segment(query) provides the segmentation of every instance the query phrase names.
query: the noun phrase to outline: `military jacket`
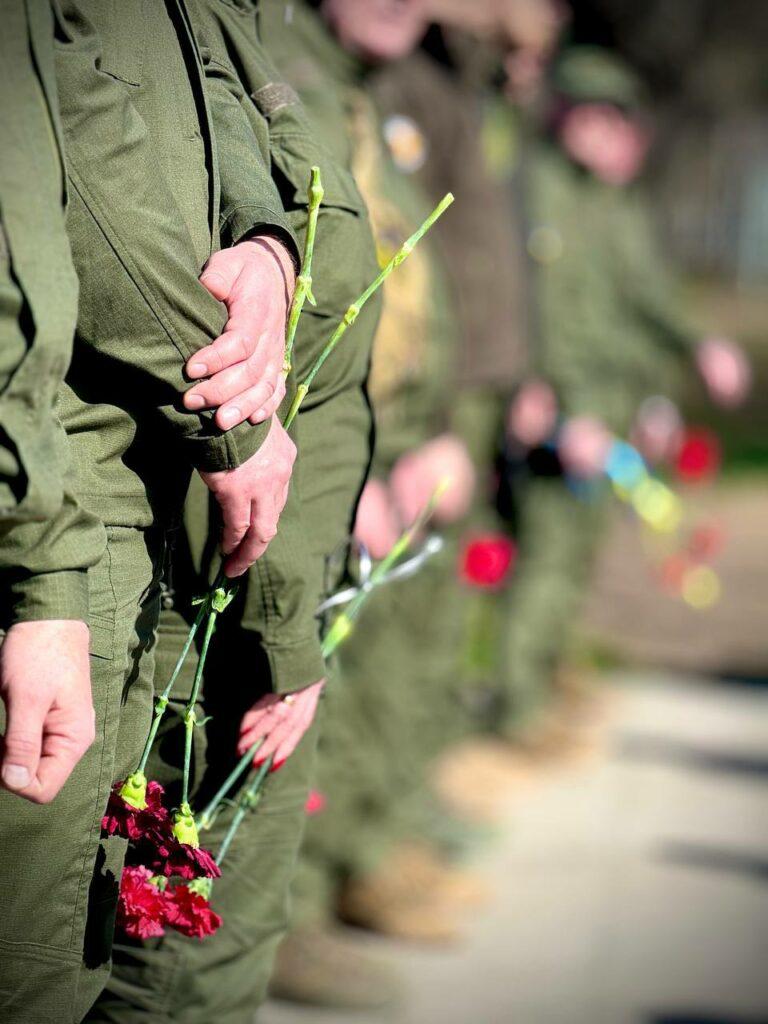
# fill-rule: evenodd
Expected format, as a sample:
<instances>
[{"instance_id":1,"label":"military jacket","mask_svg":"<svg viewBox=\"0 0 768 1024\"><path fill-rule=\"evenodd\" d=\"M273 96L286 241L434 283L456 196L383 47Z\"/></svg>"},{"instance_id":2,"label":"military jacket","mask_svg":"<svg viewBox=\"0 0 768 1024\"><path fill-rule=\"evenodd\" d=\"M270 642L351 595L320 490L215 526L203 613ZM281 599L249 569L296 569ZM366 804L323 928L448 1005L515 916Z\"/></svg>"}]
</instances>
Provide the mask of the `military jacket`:
<instances>
[{"instance_id":1,"label":"military jacket","mask_svg":"<svg viewBox=\"0 0 768 1024\"><path fill-rule=\"evenodd\" d=\"M80 508L73 495L66 438L54 412L55 397L70 359L77 307L77 284L64 225L65 177L54 68L54 21L48 0L27 0L5 6L0 37L0 619L3 626L28 618L87 618L86 569L98 560L105 544L104 526Z\"/></svg>"},{"instance_id":2,"label":"military jacket","mask_svg":"<svg viewBox=\"0 0 768 1024\"><path fill-rule=\"evenodd\" d=\"M554 147L542 147L532 158L527 169L529 228L527 246L534 268L537 327L536 359L540 372L554 384L566 413L599 415L614 431L625 433L642 398L663 388L673 363L689 353L695 337L676 309L668 271L655 243L642 197L632 189L620 189L601 183L576 166Z\"/></svg>"}]
</instances>

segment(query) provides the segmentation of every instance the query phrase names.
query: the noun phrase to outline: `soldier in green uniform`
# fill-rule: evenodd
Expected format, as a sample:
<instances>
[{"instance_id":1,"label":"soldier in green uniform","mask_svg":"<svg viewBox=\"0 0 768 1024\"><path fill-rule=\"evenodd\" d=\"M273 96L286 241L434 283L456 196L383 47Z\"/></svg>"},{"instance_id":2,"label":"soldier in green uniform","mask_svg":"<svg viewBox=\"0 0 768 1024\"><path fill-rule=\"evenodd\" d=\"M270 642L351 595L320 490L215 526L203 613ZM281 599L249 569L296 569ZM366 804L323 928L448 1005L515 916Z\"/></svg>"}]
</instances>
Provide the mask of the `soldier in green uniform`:
<instances>
[{"instance_id":1,"label":"soldier in green uniform","mask_svg":"<svg viewBox=\"0 0 768 1024\"><path fill-rule=\"evenodd\" d=\"M211 900L225 922L220 930L200 944L173 933L156 942L117 942L112 979L88 1020L144 1020L156 1014L178 1021L250 1021L265 993L275 950L287 926L287 896L302 833L317 736L314 717L326 667L314 655L320 626L315 614L320 601L340 580L356 503L370 462L371 414L365 384L379 305L372 300L316 379L295 425L299 455L294 485L301 501L301 520L282 523L278 535L244 580L237 599L220 624L203 683L199 718L211 717L196 734L192 797L196 807L204 806L245 750L261 735L266 738L256 763L273 751L276 760L257 811L244 819ZM237 104L255 126L267 124L271 158L288 220L301 238L306 225L306 197L310 166L320 167L324 189L313 262L314 305L301 318L294 357L297 377L302 380L343 312L379 271L366 210L348 167L348 151L323 132L324 122L310 124L295 92L277 74L260 42L256 5L207 0L195 11L194 25L229 104ZM195 613L192 602L214 576L218 518L210 508L205 488L193 483L170 561L156 657L156 688L165 686ZM167 719L148 773L177 795L182 766L183 726L173 715ZM281 614L279 580L283 560L301 569L310 599L298 602L290 620ZM174 692L173 706L181 710L190 690L197 661L193 656L186 664ZM223 813L204 835L203 842L216 851L232 817ZM242 675L231 670L235 664L246 668Z\"/></svg>"},{"instance_id":2,"label":"soldier in green uniform","mask_svg":"<svg viewBox=\"0 0 768 1024\"><path fill-rule=\"evenodd\" d=\"M58 405L73 457L76 494L83 507L106 524L107 548L87 575L87 602L97 739L78 762L55 801L39 806L2 793L2 855L8 867L2 884L3 1012L13 1021L81 1020L107 978L123 842L100 840L100 823L111 783L134 768L148 727L152 698L152 651L158 608L158 583L167 531L177 516L192 466L197 468L222 511L227 571L238 575L266 548L285 498L294 446L270 415L282 392L280 381L285 315L299 250L268 165L268 151L249 143L249 122L221 103L203 64L183 0L150 9L129 2L112 9L87 0L57 5L55 63L69 185L68 232L81 291L73 360ZM36 725L43 765L52 765L68 742L72 717L86 724L75 755L86 749L91 718L87 671L74 654L49 675L61 681L48 721ZM91 518L62 535L84 561L89 558ZM3 695L11 719L22 705L40 715L37 695L24 694L14 703L7 683ZM296 590L296 566L286 565L275 589ZM29 800L49 801L54 793L30 788ZM56 598L55 571L44 582ZM185 368L188 375L204 382L189 389ZM12 651L3 651L7 679ZM83 575L71 577L82 593Z\"/></svg>"},{"instance_id":3,"label":"soldier in green uniform","mask_svg":"<svg viewBox=\"0 0 768 1024\"><path fill-rule=\"evenodd\" d=\"M414 798L418 798L426 751L439 731L445 692L456 671L453 555L447 550L439 563L428 564L416 579L401 581L376 594L339 657L342 685L329 691L319 765L319 785L328 802L326 812L311 819L294 892L297 926L279 954L277 983L283 994L319 1001L343 1001L355 1006L371 998L371 981L383 989L389 985L356 956L354 969L339 979L338 965L350 952L340 950L325 927L343 876L359 877L380 866L393 844L409 825ZM411 520L444 472L456 477L456 488L439 514L446 522L462 514L471 486L471 471L464 448L451 432L448 390L452 359L451 307L432 248L421 245L385 287L384 313L375 345L370 387L377 423L377 445L371 477L358 510L356 536L379 558L395 539L401 524ZM387 260L428 211L426 199L392 159L383 136L381 118L365 89L371 64L411 49L426 27L419 4L405 4L394 24L380 25L370 5L326 4L319 17L305 4L268 3L262 12L265 42L287 78L300 93L312 117L330 126L327 137L349 134L353 169L370 211L382 262Z\"/></svg>"},{"instance_id":4,"label":"soldier in green uniform","mask_svg":"<svg viewBox=\"0 0 768 1024\"><path fill-rule=\"evenodd\" d=\"M553 70L554 99L547 136L529 158L526 171L527 245L533 268L535 314L533 371L539 382L522 390L509 416L512 435L522 421L539 418L543 441L554 415L530 416L524 409L533 402L566 418L558 440L559 456L571 485L560 475L535 474L522 493L518 531L519 557L507 612L503 682L504 711L499 720L501 732L508 737L531 738L546 729L554 695L552 681L567 648L604 524L608 486L599 478L611 436L626 437L642 399L674 383L674 369L694 354L695 336L676 307L665 262L653 238L647 204L634 182L643 165L649 137L640 113L644 104L643 88L635 73L614 54L589 47L566 50ZM706 341L695 357L714 398L733 401L744 377L743 358L731 343Z\"/></svg>"}]
</instances>

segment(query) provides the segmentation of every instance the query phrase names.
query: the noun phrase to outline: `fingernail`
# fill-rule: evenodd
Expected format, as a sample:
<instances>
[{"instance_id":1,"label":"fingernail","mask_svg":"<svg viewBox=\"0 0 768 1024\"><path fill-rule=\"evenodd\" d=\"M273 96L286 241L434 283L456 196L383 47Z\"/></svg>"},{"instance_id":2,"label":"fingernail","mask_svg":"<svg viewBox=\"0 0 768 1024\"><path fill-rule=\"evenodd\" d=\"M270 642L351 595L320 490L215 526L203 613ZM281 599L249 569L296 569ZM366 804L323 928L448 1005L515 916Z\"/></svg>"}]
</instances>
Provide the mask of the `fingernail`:
<instances>
[{"instance_id":1,"label":"fingernail","mask_svg":"<svg viewBox=\"0 0 768 1024\"><path fill-rule=\"evenodd\" d=\"M228 426L233 424L241 419L241 415L240 410L236 407L229 407L221 412L220 419L224 426Z\"/></svg>"},{"instance_id":2,"label":"fingernail","mask_svg":"<svg viewBox=\"0 0 768 1024\"><path fill-rule=\"evenodd\" d=\"M185 403L186 407L190 409L201 409L205 404L204 398L201 395L193 394L187 396Z\"/></svg>"},{"instance_id":3,"label":"fingernail","mask_svg":"<svg viewBox=\"0 0 768 1024\"><path fill-rule=\"evenodd\" d=\"M5 784L12 789L23 789L30 783L30 772L25 766L9 764L4 766L2 770L2 777Z\"/></svg>"},{"instance_id":4,"label":"fingernail","mask_svg":"<svg viewBox=\"0 0 768 1024\"><path fill-rule=\"evenodd\" d=\"M270 773L273 773L279 770L285 762L285 758L278 761L274 761L270 769Z\"/></svg>"},{"instance_id":5,"label":"fingernail","mask_svg":"<svg viewBox=\"0 0 768 1024\"><path fill-rule=\"evenodd\" d=\"M252 415L252 419L255 421L262 420L265 418L265 409L261 408L255 411Z\"/></svg>"},{"instance_id":6,"label":"fingernail","mask_svg":"<svg viewBox=\"0 0 768 1024\"><path fill-rule=\"evenodd\" d=\"M200 362L190 363L189 370L190 375L199 376L207 375L208 371L207 364Z\"/></svg>"}]
</instances>

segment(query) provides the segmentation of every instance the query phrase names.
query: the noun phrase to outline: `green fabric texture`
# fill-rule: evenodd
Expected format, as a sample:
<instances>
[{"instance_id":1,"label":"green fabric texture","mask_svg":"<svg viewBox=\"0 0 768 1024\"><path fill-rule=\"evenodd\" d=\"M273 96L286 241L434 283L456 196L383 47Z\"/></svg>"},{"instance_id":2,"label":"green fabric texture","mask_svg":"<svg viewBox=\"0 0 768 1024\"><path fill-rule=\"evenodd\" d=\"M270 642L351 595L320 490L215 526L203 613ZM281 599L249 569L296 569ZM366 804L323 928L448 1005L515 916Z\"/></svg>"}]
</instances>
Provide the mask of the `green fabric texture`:
<instances>
[{"instance_id":1,"label":"green fabric texture","mask_svg":"<svg viewBox=\"0 0 768 1024\"><path fill-rule=\"evenodd\" d=\"M154 634L159 608L159 580L164 542L157 531L110 527L104 554L88 574L92 650L91 667L93 697L96 714L96 740L78 764L54 803L35 806L6 791L0 792L0 852L5 868L0 879L0 951L3 967L0 983L0 1018L18 1024L78 1024L108 978L115 910L125 845L119 838L100 839L101 821L112 782L135 768L151 720Z\"/></svg>"},{"instance_id":2,"label":"green fabric texture","mask_svg":"<svg viewBox=\"0 0 768 1024\"><path fill-rule=\"evenodd\" d=\"M99 560L105 542L102 524L82 510L73 496L66 439L54 409L55 396L70 360L77 308L77 284L64 225L65 186L56 87L53 71L53 18L46 0L28 0L7 10L0 45L0 91L6 99L0 110L0 347L0 626L6 628L16 621L50 618L87 619L87 568Z\"/></svg>"}]
</instances>

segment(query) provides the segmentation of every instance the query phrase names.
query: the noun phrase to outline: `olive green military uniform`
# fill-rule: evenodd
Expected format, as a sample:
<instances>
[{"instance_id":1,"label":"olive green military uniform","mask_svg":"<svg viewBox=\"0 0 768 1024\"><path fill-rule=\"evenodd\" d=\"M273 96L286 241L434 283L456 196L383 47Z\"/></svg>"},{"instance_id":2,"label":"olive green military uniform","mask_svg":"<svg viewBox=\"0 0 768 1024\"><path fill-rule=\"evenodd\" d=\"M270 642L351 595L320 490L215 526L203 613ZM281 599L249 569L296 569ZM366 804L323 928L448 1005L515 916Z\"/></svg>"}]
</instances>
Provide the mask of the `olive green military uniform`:
<instances>
[{"instance_id":1,"label":"olive green military uniform","mask_svg":"<svg viewBox=\"0 0 768 1024\"><path fill-rule=\"evenodd\" d=\"M238 729L243 713L265 692L296 690L320 679L326 670L308 655L307 629L318 645L319 626L314 613L327 587L335 588L345 558L336 559L340 568L326 573L326 560L345 545L370 458L371 417L365 384L379 304L372 301L318 377L302 409L295 434L300 451L292 489L300 499L301 521L281 527L267 553L252 569L217 631L203 685L199 714L211 720L195 734L193 804L202 807L234 765ZM267 781L258 811L245 819L214 888L212 902L225 921L219 932L201 944L172 933L159 941L117 945L112 979L88 1020L175 1020L187 1022L249 1022L263 999L275 950L287 926L288 890L302 833L318 729L316 723L284 767ZM234 5L208 0L195 22L198 37L209 51L209 63L226 90L219 93L221 102L237 102L256 127L267 124L271 160L289 222L301 236L306 226L306 193L311 165L320 166L325 195L320 213L313 266L315 306L306 308L297 336L293 362L301 380L344 311L377 273L373 242L363 201L347 168L344 148L335 153L318 141L293 90L279 78L260 44L255 4ZM157 648L156 688L165 686L194 614L190 600L204 589L213 572L218 523L204 488L194 480L185 508L184 527L175 538ZM178 797L183 749L180 720L169 717L148 771ZM274 604L281 594L273 575L289 558L306 580L311 600ZM181 708L191 689L196 658L188 660L174 691L174 705ZM223 813L202 839L215 852L231 819Z\"/></svg>"},{"instance_id":2,"label":"olive green military uniform","mask_svg":"<svg viewBox=\"0 0 768 1024\"><path fill-rule=\"evenodd\" d=\"M55 396L70 360L77 310L77 284L63 218L66 193L53 54L53 18L48 0L32 0L16 5L5 18L0 65L0 137L3 146L0 161L0 581L0 612L3 627L25 619L87 619L87 568L98 560L104 548L104 529L96 519L83 511L72 494L66 438L54 410Z\"/></svg>"},{"instance_id":3,"label":"olive green military uniform","mask_svg":"<svg viewBox=\"0 0 768 1024\"><path fill-rule=\"evenodd\" d=\"M150 721L153 687L153 649L165 534L179 513L192 466L210 471L238 466L256 451L268 428L243 426L221 435L209 414L188 414L180 404L186 358L221 332L226 312L196 281L206 258L221 244L233 244L254 228L284 237L297 259L298 251L263 153L255 146L242 150L249 123L224 120L206 93L202 63L183 0L167 4L68 2L60 4L55 58L70 196L67 225L80 286L80 302L73 360L57 407L69 438L76 477L75 492L84 507L107 524L107 550L87 576L97 738L53 804L40 808L9 798L3 801L2 853L4 862L17 868L5 873L2 890L3 992L13 1021L79 1021L105 983L109 970L115 902L124 848L121 840L100 841L100 823L111 783L134 768ZM68 531L77 544L82 532Z\"/></svg>"},{"instance_id":4,"label":"olive green military uniform","mask_svg":"<svg viewBox=\"0 0 768 1024\"><path fill-rule=\"evenodd\" d=\"M406 805L423 772L419 756L455 665L455 647L451 640L451 587L444 587L446 567L431 564L416 578L392 584L374 596L339 655L341 678L328 689L317 784L328 800L326 812L310 820L295 891L297 923L328 914L339 875L368 871L397 838L398 802ZM341 148L347 134L356 178L368 205L383 265L429 211L417 188L394 164L384 142L380 118L364 89L362 66L339 47L320 18L302 4L272 3L264 5L265 42L290 82L297 88L309 111L323 126L325 135ZM445 382L450 376L452 330L446 291L428 244L421 245L384 287L384 312L375 344L370 386L377 424L377 448L371 473L385 479L398 457L446 429ZM435 612L425 630L422 622L425 605ZM452 553L441 556L453 574ZM287 5L292 9L289 24L284 20Z\"/></svg>"},{"instance_id":5,"label":"olive green military uniform","mask_svg":"<svg viewBox=\"0 0 768 1024\"><path fill-rule=\"evenodd\" d=\"M672 384L675 367L690 350L692 335L675 310L669 278L649 225L649 214L637 187L619 188L602 183L573 163L553 141L530 154L526 171L528 251L532 261L536 311L535 370L553 386L565 416L588 414L599 417L617 436L626 437L640 401ZM531 479L520 501L519 555L510 596L503 651L505 708L499 727L510 736L533 728L552 695L552 677L569 643L582 596L588 585L597 542L605 522L609 489L604 480L575 493L560 476ZM556 85L572 101L596 99L636 106L639 92L633 75L612 57L575 50L561 64Z\"/></svg>"},{"instance_id":6,"label":"olive green military uniform","mask_svg":"<svg viewBox=\"0 0 768 1024\"><path fill-rule=\"evenodd\" d=\"M497 514L495 498L498 449L509 400L528 370L529 318L529 284L524 245L519 179L521 134L510 119L496 117L500 101L489 88L490 68L477 69L478 51L476 41L457 33L442 33L443 59L423 50L383 70L376 77L376 92L391 130L406 139L406 125L411 123L421 136L421 151L413 156L410 171L434 201L450 189L458 197L454 208L435 227L447 263L461 334L451 425L465 442L476 466L477 488L466 534L509 529ZM452 729L447 730L446 741L478 725L471 709L484 709L485 699L478 705L476 687L496 680L501 667L497 650L483 653L481 670L473 654L480 638L487 640L489 633L488 608L492 596L466 588L462 598L465 632L464 699ZM503 608L493 622L504 622L505 591L492 598ZM502 635L491 630L498 648ZM483 65L491 55L482 54Z\"/></svg>"}]
</instances>

